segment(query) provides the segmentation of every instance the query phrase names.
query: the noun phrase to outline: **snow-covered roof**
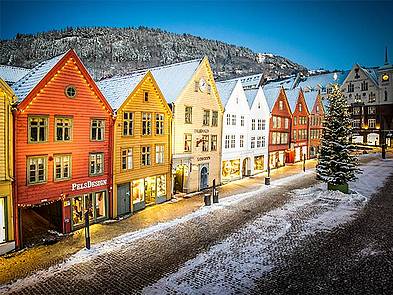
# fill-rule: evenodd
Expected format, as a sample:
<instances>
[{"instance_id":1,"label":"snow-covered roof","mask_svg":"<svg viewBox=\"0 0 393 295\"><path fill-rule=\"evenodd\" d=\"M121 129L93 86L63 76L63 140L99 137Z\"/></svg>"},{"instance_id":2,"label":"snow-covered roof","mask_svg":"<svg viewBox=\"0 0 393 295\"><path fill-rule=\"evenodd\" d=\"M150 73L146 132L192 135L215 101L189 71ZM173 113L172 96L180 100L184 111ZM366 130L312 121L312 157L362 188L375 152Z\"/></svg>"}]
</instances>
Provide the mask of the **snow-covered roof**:
<instances>
[{"instance_id":1,"label":"snow-covered roof","mask_svg":"<svg viewBox=\"0 0 393 295\"><path fill-rule=\"evenodd\" d=\"M263 88L264 93L266 98L267 103L270 111L272 111L272 110L277 99L279 95L280 91L281 88Z\"/></svg>"},{"instance_id":2,"label":"snow-covered roof","mask_svg":"<svg viewBox=\"0 0 393 295\"><path fill-rule=\"evenodd\" d=\"M362 67L363 70L370 79L377 85L378 85L378 72L376 68L370 68Z\"/></svg>"},{"instance_id":3,"label":"snow-covered roof","mask_svg":"<svg viewBox=\"0 0 393 295\"><path fill-rule=\"evenodd\" d=\"M311 91L307 92L303 92L304 97L307 105L307 107L310 113L311 113L315 103L318 93L318 91Z\"/></svg>"},{"instance_id":4,"label":"snow-covered roof","mask_svg":"<svg viewBox=\"0 0 393 295\"><path fill-rule=\"evenodd\" d=\"M299 83L298 81L297 87L301 87L303 89L307 88L311 90L316 90L319 88L326 88L327 86L336 82L341 86L345 79L348 75L350 71L338 71L340 72L335 72L337 75L337 81L334 81L334 73L327 73L305 77L300 78Z\"/></svg>"},{"instance_id":5,"label":"snow-covered roof","mask_svg":"<svg viewBox=\"0 0 393 295\"><path fill-rule=\"evenodd\" d=\"M300 89L298 88L294 88L296 89L286 90L285 91L286 95L292 114L295 111Z\"/></svg>"},{"instance_id":6,"label":"snow-covered roof","mask_svg":"<svg viewBox=\"0 0 393 295\"><path fill-rule=\"evenodd\" d=\"M223 105L226 106L227 103L235 87L238 82L238 80L228 80L226 81L216 82L216 86L218 91Z\"/></svg>"},{"instance_id":7,"label":"snow-covered roof","mask_svg":"<svg viewBox=\"0 0 393 295\"><path fill-rule=\"evenodd\" d=\"M11 85L19 80L29 72L31 70L25 68L12 66L6 65L0 65L0 77L6 82L10 85Z\"/></svg>"},{"instance_id":8,"label":"snow-covered roof","mask_svg":"<svg viewBox=\"0 0 393 295\"><path fill-rule=\"evenodd\" d=\"M27 96L33 89L46 75L61 59L66 53L62 54L48 60L42 62L32 69L24 76L22 78L12 85L12 87L19 101L23 101Z\"/></svg>"},{"instance_id":9,"label":"snow-covered roof","mask_svg":"<svg viewBox=\"0 0 393 295\"><path fill-rule=\"evenodd\" d=\"M126 99L127 99L132 92L145 75L145 72L139 72L125 76L112 78L99 81L97 85L111 106L113 110L118 110Z\"/></svg>"},{"instance_id":10,"label":"snow-covered roof","mask_svg":"<svg viewBox=\"0 0 393 295\"><path fill-rule=\"evenodd\" d=\"M257 89L249 89L245 90L245 94L250 108L251 108L253 104L259 89L259 88Z\"/></svg>"},{"instance_id":11,"label":"snow-covered roof","mask_svg":"<svg viewBox=\"0 0 393 295\"><path fill-rule=\"evenodd\" d=\"M226 81L239 80L241 82L244 89L257 89L262 83L263 75L261 72L260 74L249 75L247 76L234 78L234 79L228 80Z\"/></svg>"},{"instance_id":12,"label":"snow-covered roof","mask_svg":"<svg viewBox=\"0 0 393 295\"><path fill-rule=\"evenodd\" d=\"M296 79L297 77L295 76L291 76L293 77L286 78L281 80L268 82L264 87L264 89L278 88L282 87L285 89L293 89L295 86Z\"/></svg>"}]
</instances>

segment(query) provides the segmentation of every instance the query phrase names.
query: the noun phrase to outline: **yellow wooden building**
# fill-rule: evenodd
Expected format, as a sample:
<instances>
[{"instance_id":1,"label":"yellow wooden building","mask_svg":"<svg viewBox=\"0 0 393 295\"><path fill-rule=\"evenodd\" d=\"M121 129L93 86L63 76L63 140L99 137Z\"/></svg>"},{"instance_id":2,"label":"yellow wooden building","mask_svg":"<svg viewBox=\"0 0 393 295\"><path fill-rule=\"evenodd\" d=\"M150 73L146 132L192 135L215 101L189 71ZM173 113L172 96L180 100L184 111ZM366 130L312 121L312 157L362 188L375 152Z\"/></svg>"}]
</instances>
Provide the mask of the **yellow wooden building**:
<instances>
[{"instance_id":1,"label":"yellow wooden building","mask_svg":"<svg viewBox=\"0 0 393 295\"><path fill-rule=\"evenodd\" d=\"M14 101L14 94L12 90L1 77L0 79L0 254L3 254L12 250L15 248L13 221L14 216L13 205L12 185L13 179L13 126L12 105Z\"/></svg>"},{"instance_id":2,"label":"yellow wooden building","mask_svg":"<svg viewBox=\"0 0 393 295\"><path fill-rule=\"evenodd\" d=\"M124 215L144 208L149 205L161 203L171 198L171 125L172 113L151 72L141 71L125 76L102 80L98 84L103 94L116 112L116 117L113 134L113 217Z\"/></svg>"}]
</instances>

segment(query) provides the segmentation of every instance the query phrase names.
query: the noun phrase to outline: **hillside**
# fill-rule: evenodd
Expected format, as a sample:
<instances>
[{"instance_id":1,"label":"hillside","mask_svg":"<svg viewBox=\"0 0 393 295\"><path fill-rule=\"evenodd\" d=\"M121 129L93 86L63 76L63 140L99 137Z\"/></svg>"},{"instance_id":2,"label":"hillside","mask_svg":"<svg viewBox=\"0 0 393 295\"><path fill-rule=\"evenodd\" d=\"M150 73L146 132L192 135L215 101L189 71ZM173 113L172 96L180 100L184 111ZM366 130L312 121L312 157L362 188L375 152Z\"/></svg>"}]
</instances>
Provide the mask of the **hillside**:
<instances>
[{"instance_id":1,"label":"hillside","mask_svg":"<svg viewBox=\"0 0 393 295\"><path fill-rule=\"evenodd\" d=\"M300 72L307 73L307 69L285 58L271 54L258 54L245 47L241 47L214 40L205 39L187 34L175 34L161 30L142 27L136 28L116 28L100 27L98 28L69 28L62 30L56 30L32 35L18 34L13 40L0 40L0 64L6 64L31 68L41 61L62 53L70 48L74 48L90 71L97 80L106 77L125 74L133 70L178 62L201 57L208 55L217 79L223 79L263 72L268 80Z\"/></svg>"}]
</instances>

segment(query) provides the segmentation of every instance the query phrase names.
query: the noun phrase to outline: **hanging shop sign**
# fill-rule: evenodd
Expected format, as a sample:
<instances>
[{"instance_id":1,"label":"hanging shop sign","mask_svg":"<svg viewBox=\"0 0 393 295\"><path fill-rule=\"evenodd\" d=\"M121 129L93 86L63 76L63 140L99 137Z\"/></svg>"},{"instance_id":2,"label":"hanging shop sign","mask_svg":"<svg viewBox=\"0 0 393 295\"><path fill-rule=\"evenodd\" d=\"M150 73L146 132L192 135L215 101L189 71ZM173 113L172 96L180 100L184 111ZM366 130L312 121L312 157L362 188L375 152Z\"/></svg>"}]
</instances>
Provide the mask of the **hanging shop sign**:
<instances>
[{"instance_id":1,"label":"hanging shop sign","mask_svg":"<svg viewBox=\"0 0 393 295\"><path fill-rule=\"evenodd\" d=\"M101 180L93 181L87 181L83 183L74 183L70 186L72 186L72 191L96 187L100 186L107 185L107 180L105 179Z\"/></svg>"}]
</instances>

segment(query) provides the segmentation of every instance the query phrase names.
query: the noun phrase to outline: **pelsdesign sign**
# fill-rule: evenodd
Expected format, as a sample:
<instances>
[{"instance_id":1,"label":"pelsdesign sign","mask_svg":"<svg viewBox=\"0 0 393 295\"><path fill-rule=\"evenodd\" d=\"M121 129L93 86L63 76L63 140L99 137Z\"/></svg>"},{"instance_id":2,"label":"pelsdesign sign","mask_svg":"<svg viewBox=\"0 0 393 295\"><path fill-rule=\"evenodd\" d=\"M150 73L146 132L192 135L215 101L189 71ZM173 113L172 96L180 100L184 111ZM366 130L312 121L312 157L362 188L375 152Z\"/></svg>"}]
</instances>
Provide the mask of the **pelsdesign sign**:
<instances>
[{"instance_id":1,"label":"pelsdesign sign","mask_svg":"<svg viewBox=\"0 0 393 295\"><path fill-rule=\"evenodd\" d=\"M107 179L103 179L101 180L92 181L88 181L81 183L72 183L71 188L72 186L72 191L85 189L90 188L92 188L107 185Z\"/></svg>"}]
</instances>

